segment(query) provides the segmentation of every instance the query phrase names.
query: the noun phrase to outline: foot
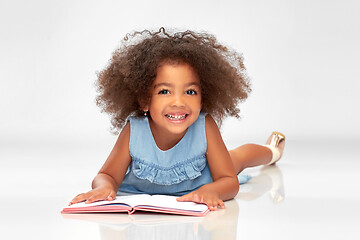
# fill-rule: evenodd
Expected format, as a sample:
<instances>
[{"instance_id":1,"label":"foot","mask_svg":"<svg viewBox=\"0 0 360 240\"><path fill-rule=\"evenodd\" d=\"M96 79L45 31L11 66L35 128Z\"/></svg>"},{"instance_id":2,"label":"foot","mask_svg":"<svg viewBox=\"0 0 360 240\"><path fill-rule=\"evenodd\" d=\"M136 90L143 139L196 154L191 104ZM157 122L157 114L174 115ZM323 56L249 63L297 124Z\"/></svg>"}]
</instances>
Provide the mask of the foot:
<instances>
[{"instance_id":1,"label":"foot","mask_svg":"<svg viewBox=\"0 0 360 240\"><path fill-rule=\"evenodd\" d=\"M266 165L271 165L277 163L275 162L279 161L283 154L284 149L285 145L285 137L282 133L278 132L273 132L269 137L265 145L263 145L267 147L272 151L273 157L272 155L272 160Z\"/></svg>"}]
</instances>

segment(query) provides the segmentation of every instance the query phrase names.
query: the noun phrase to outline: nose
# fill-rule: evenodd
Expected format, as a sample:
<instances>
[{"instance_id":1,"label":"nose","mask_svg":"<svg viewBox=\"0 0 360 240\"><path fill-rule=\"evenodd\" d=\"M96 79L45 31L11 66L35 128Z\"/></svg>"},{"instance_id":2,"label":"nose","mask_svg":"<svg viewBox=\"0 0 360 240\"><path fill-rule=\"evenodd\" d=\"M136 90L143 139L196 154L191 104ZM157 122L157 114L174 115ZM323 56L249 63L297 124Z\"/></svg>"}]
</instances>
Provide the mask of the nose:
<instances>
[{"instance_id":1,"label":"nose","mask_svg":"<svg viewBox=\"0 0 360 240\"><path fill-rule=\"evenodd\" d=\"M182 94L174 94L172 99L171 106L176 107L181 107L185 106L185 104L184 99Z\"/></svg>"}]
</instances>

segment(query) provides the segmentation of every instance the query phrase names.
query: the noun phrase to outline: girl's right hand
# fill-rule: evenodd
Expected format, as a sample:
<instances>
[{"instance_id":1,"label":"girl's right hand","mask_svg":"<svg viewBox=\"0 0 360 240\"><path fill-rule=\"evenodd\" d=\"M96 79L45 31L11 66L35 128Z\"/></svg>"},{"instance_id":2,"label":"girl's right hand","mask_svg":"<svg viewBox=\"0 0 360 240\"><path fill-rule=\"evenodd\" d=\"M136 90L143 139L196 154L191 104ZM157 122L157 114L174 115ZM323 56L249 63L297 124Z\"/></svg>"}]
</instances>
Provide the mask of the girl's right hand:
<instances>
[{"instance_id":1,"label":"girl's right hand","mask_svg":"<svg viewBox=\"0 0 360 240\"><path fill-rule=\"evenodd\" d=\"M82 193L76 196L69 204L69 206L73 204L85 201L86 204L98 201L105 200L111 201L115 199L116 195L116 192L112 189L107 188L103 188L99 187L100 188L96 188L86 193Z\"/></svg>"}]
</instances>

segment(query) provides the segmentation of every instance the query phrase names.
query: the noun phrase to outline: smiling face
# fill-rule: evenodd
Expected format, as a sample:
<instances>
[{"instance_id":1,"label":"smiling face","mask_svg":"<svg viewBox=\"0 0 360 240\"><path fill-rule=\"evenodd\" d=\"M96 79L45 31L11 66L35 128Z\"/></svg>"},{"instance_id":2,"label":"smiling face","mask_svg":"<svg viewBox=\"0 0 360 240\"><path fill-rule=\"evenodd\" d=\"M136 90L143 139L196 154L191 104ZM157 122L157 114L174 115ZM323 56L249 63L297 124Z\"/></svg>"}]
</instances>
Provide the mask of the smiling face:
<instances>
[{"instance_id":1,"label":"smiling face","mask_svg":"<svg viewBox=\"0 0 360 240\"><path fill-rule=\"evenodd\" d=\"M201 92L200 81L196 73L190 65L181 63L182 64L164 64L159 67L157 71L157 75L152 85L151 92L151 97L150 104L145 107L145 112L147 109L150 113L149 123L155 139L155 141L157 136L172 139L176 138L180 139L185 135L187 128L197 120L201 110Z\"/></svg>"}]
</instances>

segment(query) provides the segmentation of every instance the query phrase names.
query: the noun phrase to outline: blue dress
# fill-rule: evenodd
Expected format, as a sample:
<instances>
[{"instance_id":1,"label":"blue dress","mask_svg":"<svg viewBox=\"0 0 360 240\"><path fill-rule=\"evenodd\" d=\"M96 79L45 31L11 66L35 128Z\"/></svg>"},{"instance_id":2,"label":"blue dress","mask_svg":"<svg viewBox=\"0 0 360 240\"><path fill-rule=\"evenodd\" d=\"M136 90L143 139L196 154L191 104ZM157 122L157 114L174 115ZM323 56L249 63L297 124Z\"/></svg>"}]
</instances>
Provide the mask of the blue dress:
<instances>
[{"instance_id":1,"label":"blue dress","mask_svg":"<svg viewBox=\"0 0 360 240\"><path fill-rule=\"evenodd\" d=\"M206 158L206 152L207 146L205 128L205 114L200 114L197 120L190 126L182 139L171 149L164 151L158 148L152 134L147 118L140 118L130 117L130 138L129 149L132 160L119 190L123 192L156 194L183 195L197 189L203 185L213 182Z\"/></svg>"},{"instance_id":2,"label":"blue dress","mask_svg":"<svg viewBox=\"0 0 360 240\"><path fill-rule=\"evenodd\" d=\"M124 179L119 188L119 192L157 194L162 194L180 196L191 192L206 184L213 182L206 157L207 146L205 128L205 114L201 113L196 121L190 126L182 139L171 149L164 151L158 148L152 134L148 120L148 118L142 118L130 117L130 134L129 151L132 159Z\"/></svg>"}]
</instances>

